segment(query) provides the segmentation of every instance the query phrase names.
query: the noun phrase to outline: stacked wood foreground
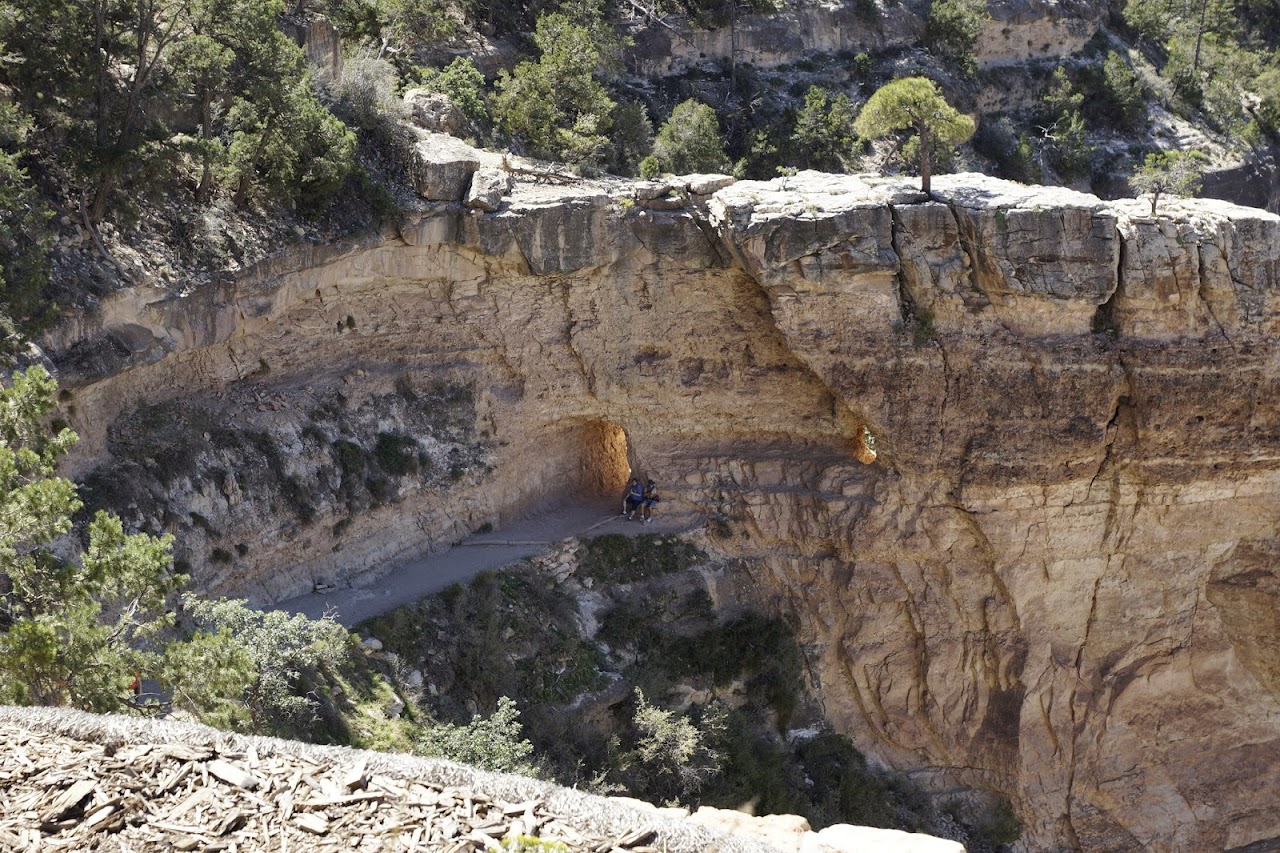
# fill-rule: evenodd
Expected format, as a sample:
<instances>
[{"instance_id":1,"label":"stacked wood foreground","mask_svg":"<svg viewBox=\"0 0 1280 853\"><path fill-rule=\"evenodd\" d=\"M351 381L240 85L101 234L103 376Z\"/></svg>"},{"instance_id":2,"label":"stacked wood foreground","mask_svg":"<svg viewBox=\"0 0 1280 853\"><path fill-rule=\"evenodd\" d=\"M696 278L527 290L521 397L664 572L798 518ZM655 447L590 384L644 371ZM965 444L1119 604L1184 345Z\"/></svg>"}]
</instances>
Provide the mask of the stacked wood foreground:
<instances>
[{"instance_id":1,"label":"stacked wood foreground","mask_svg":"<svg viewBox=\"0 0 1280 853\"><path fill-rule=\"evenodd\" d=\"M442 761L231 735L201 726L85 714L64 709L0 709L0 850L209 851L469 851L517 848L521 839L539 838L573 851L686 851L765 852L772 848L637 811L615 802L523 778L483 772Z\"/></svg>"}]
</instances>

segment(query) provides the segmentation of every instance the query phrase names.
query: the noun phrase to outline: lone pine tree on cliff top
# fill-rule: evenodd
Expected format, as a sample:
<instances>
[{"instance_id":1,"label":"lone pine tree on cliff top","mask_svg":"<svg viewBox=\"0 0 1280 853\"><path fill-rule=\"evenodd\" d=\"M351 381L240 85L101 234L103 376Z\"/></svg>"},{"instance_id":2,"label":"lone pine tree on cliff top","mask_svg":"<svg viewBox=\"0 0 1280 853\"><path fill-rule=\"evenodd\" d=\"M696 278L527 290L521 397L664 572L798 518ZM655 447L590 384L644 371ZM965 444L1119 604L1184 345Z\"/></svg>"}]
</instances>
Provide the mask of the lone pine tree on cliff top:
<instances>
[{"instance_id":1,"label":"lone pine tree on cliff top","mask_svg":"<svg viewBox=\"0 0 1280 853\"><path fill-rule=\"evenodd\" d=\"M934 145L956 145L970 138L976 129L973 120L957 111L946 102L933 81L922 77L910 77L893 81L876 91L862 108L854 125L855 130L863 139L878 139L895 131L915 129L918 137L917 143L922 192L929 193L931 186L931 153Z\"/></svg>"}]
</instances>

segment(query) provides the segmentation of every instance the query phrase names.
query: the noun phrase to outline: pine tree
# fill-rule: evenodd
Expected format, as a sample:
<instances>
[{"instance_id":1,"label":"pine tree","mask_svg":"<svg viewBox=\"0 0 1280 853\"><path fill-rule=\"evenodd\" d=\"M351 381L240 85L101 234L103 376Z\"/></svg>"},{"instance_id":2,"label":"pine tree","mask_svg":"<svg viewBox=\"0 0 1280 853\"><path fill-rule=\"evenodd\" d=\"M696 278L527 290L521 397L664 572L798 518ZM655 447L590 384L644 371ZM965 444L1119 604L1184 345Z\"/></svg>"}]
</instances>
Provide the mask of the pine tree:
<instances>
[{"instance_id":1,"label":"pine tree","mask_svg":"<svg viewBox=\"0 0 1280 853\"><path fill-rule=\"evenodd\" d=\"M955 146L973 136L975 128L973 121L950 106L942 96L934 82L925 78L914 77L896 80L876 91L863 107L854 125L855 131L864 139L876 139L900 130L914 130L923 193L930 193L933 153L933 146Z\"/></svg>"}]
</instances>

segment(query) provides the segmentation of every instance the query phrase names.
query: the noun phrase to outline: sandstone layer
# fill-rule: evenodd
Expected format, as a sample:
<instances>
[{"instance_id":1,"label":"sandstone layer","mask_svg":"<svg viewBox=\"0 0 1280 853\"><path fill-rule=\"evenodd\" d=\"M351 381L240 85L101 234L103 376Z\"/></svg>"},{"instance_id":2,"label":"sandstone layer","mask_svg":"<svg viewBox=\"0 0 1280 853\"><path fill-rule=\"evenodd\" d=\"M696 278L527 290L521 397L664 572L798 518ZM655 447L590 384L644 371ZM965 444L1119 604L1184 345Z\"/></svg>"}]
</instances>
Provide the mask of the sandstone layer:
<instances>
[{"instance_id":1,"label":"sandstone layer","mask_svg":"<svg viewBox=\"0 0 1280 853\"><path fill-rule=\"evenodd\" d=\"M1275 617L1280 418L1276 407L1280 218L1230 204L1168 202L1154 219L1145 205L967 175L939 177L927 199L904 180L805 174L769 182L644 186L605 181L560 185L521 178L495 213L443 202L421 219L357 244L296 249L222 286L181 294L126 290L49 337L48 352L72 392L72 426L83 435L76 470L134 490L116 497L134 524L178 533L180 550L204 590L271 600L361 576L567 493L616 489L627 468L659 480L669 501L735 533L722 547L761 560L760 593L797 617L827 716L877 760L916 770L936 788L977 787L1011 795L1026 826L1026 849L1225 850L1280 836L1271 794L1280 782L1280 628ZM171 454L183 428L196 437ZM144 442L148 429L172 440Z\"/></svg>"}]
</instances>

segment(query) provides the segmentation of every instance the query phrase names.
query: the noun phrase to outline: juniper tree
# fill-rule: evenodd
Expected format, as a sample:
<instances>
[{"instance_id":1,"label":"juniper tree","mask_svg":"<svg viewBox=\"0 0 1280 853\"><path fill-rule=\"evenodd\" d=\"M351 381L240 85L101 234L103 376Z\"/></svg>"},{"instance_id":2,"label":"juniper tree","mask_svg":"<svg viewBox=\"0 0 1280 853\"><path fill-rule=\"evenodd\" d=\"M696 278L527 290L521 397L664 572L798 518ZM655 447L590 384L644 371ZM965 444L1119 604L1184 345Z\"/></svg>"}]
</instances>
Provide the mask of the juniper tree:
<instances>
[{"instance_id":1,"label":"juniper tree","mask_svg":"<svg viewBox=\"0 0 1280 853\"><path fill-rule=\"evenodd\" d=\"M94 711L116 710L135 671L154 667L158 655L147 643L172 622L165 608L166 597L183 579L172 571L171 538L125 533L118 518L99 512L88 527L88 547L70 557L51 546L71 530L72 517L81 507L74 484L54 473L58 461L76 441L76 435L64 427L51 435L44 422L53 408L54 381L42 367L15 374L10 388L0 389L0 515L6 520L0 527L0 702L13 704L70 705Z\"/></svg>"}]
</instances>

